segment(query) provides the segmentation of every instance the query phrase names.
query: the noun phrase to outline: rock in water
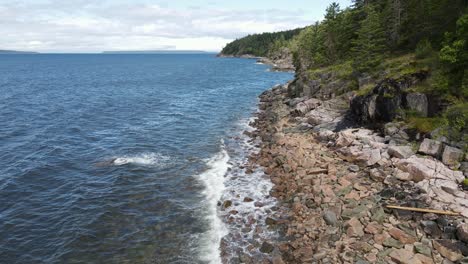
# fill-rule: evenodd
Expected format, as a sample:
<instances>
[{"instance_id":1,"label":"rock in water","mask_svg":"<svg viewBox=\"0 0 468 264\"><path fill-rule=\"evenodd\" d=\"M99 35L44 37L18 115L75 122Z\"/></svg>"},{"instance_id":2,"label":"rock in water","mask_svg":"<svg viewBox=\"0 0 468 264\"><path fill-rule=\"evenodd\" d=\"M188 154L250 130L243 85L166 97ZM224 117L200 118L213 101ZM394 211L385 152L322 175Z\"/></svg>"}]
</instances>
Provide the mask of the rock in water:
<instances>
[{"instance_id":1,"label":"rock in water","mask_svg":"<svg viewBox=\"0 0 468 264\"><path fill-rule=\"evenodd\" d=\"M263 242L262 246L260 248L260 252L265 253L271 253L274 249L273 245L267 242Z\"/></svg>"}]
</instances>

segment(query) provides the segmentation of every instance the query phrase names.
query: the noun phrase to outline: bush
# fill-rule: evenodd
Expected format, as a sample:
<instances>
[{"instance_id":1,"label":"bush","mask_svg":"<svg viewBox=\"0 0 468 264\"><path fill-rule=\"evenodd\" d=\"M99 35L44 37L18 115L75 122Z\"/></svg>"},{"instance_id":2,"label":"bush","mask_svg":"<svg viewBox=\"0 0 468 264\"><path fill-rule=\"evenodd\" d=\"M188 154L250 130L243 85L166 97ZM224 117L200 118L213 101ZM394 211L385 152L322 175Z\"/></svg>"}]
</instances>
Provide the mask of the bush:
<instances>
[{"instance_id":1,"label":"bush","mask_svg":"<svg viewBox=\"0 0 468 264\"><path fill-rule=\"evenodd\" d=\"M443 118L436 117L432 118L412 116L411 115L408 119L408 124L413 128L422 133L429 133L433 131L438 128L445 126L447 121Z\"/></svg>"},{"instance_id":2,"label":"bush","mask_svg":"<svg viewBox=\"0 0 468 264\"><path fill-rule=\"evenodd\" d=\"M432 45L428 39L423 39L418 43L416 47L415 54L416 58L421 59L430 57L433 53Z\"/></svg>"},{"instance_id":3,"label":"bush","mask_svg":"<svg viewBox=\"0 0 468 264\"><path fill-rule=\"evenodd\" d=\"M462 132L463 131L467 129L468 123L468 103L463 103L465 104L461 104L455 105L447 109L446 114L449 124L450 127L456 131Z\"/></svg>"}]
</instances>

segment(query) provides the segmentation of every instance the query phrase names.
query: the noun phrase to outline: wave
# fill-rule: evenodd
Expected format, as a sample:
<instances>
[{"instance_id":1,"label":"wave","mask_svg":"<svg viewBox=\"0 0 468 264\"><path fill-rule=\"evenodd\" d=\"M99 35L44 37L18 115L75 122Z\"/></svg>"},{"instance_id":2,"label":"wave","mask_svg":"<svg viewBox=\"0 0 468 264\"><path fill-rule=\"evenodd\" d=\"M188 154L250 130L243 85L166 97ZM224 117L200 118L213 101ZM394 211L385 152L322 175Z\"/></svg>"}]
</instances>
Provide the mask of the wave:
<instances>
[{"instance_id":1,"label":"wave","mask_svg":"<svg viewBox=\"0 0 468 264\"><path fill-rule=\"evenodd\" d=\"M210 222L210 230L205 234L205 238L202 242L202 249L201 260L214 264L222 263L219 247L220 247L221 239L229 233L223 222L219 217L217 211L217 204L225 191L224 178L230 167L229 162L230 157L225 149L224 142L222 142L221 151L207 161L208 169L198 176L200 181L205 185L205 190L202 192L205 198L208 208L205 219Z\"/></svg>"},{"instance_id":2,"label":"wave","mask_svg":"<svg viewBox=\"0 0 468 264\"><path fill-rule=\"evenodd\" d=\"M130 164L158 167L166 166L171 160L171 158L167 156L163 155L159 153L143 153L138 155L130 156L124 156L115 158L112 162L113 165L120 166Z\"/></svg>"}]
</instances>

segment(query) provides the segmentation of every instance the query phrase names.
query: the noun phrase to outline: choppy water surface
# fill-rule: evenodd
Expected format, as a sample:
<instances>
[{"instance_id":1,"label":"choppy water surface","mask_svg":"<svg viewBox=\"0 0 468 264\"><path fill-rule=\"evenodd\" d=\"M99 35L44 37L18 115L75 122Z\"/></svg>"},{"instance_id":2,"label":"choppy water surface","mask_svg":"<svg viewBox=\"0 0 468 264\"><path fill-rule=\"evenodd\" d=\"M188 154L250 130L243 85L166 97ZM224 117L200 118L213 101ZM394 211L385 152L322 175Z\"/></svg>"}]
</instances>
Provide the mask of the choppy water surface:
<instances>
[{"instance_id":1,"label":"choppy water surface","mask_svg":"<svg viewBox=\"0 0 468 264\"><path fill-rule=\"evenodd\" d=\"M235 174L238 161L245 159L246 149L240 149L243 142L236 142L255 108L258 94L268 88L291 78L292 74L267 72L267 66L257 65L251 60L216 58L212 55L0 55L0 263L216 263L220 262L218 247L219 241L230 229L220 220L216 205L219 199L228 192L238 191L257 192L255 186L243 183ZM269 188L267 183L262 183L261 189Z\"/></svg>"}]
</instances>

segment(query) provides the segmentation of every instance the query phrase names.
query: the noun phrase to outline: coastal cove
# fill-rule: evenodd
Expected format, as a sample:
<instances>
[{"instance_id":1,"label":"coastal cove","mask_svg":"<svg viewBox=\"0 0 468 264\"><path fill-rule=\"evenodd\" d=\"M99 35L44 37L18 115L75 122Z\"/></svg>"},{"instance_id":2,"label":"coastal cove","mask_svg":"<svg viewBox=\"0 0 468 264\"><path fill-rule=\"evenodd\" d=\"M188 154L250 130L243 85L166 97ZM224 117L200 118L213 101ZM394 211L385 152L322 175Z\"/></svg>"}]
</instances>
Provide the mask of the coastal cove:
<instances>
[{"instance_id":1,"label":"coastal cove","mask_svg":"<svg viewBox=\"0 0 468 264\"><path fill-rule=\"evenodd\" d=\"M241 167L256 148L244 132L252 129L248 125L257 108L257 96L270 87L292 79L292 73L271 72L268 66L256 64L253 60L234 59L220 59L211 54L144 55L138 54L75 55L71 54L3 55L0 61L0 85L2 89L0 110L1 128L0 190L1 218L0 224L2 261L12 263L220 263L219 248L221 237L237 227L221 221L218 215L218 200L239 195L264 200L266 210L275 203L267 200L271 183L260 175L243 182L241 175L245 170Z\"/></svg>"}]
</instances>

